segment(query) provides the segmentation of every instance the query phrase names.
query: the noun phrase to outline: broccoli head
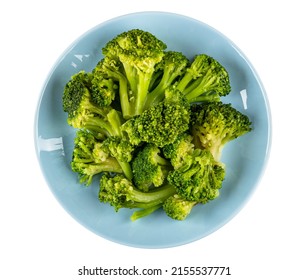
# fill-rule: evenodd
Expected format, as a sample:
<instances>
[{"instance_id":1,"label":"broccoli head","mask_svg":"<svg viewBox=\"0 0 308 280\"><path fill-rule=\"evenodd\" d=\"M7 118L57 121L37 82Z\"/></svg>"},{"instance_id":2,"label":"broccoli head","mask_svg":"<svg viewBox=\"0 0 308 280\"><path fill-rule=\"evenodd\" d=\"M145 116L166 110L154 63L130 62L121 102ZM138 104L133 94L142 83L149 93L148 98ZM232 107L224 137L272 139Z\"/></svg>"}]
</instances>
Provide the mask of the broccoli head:
<instances>
[{"instance_id":1,"label":"broccoli head","mask_svg":"<svg viewBox=\"0 0 308 280\"><path fill-rule=\"evenodd\" d=\"M160 149L152 144L146 144L134 159L132 163L133 181L136 187L141 190L145 191L149 191L153 187L159 187L164 183L168 173L171 168L171 163L160 155Z\"/></svg>"},{"instance_id":2,"label":"broccoli head","mask_svg":"<svg viewBox=\"0 0 308 280\"><path fill-rule=\"evenodd\" d=\"M126 119L130 118L143 112L149 88L156 64L162 60L167 45L150 33L139 29L133 29L126 32L121 33L108 42L102 50L103 55L116 62L114 64L120 65L123 73L127 80L128 89L126 94L120 95L122 107L122 109L126 108L126 114L123 114Z\"/></svg>"},{"instance_id":3,"label":"broccoli head","mask_svg":"<svg viewBox=\"0 0 308 280\"><path fill-rule=\"evenodd\" d=\"M91 86L90 91L91 91L92 99L94 103L101 107L110 106L115 99L118 94L118 86L116 82L111 78L106 77L103 72L99 71L93 71L91 82Z\"/></svg>"},{"instance_id":4,"label":"broccoli head","mask_svg":"<svg viewBox=\"0 0 308 280\"><path fill-rule=\"evenodd\" d=\"M211 103L196 104L192 106L192 114L191 118L192 132L196 146L202 148L209 150L217 161L220 160L222 150L226 143L243 135L252 130L251 122L247 116L237 110L229 104L225 104L221 102L209 102Z\"/></svg>"},{"instance_id":5,"label":"broccoli head","mask_svg":"<svg viewBox=\"0 0 308 280\"><path fill-rule=\"evenodd\" d=\"M103 141L101 146L101 150L106 153L117 159L123 171L123 172L128 179L132 179L132 172L131 167L129 162L132 160L133 154L135 148L126 138L118 136L110 136Z\"/></svg>"},{"instance_id":6,"label":"broccoli head","mask_svg":"<svg viewBox=\"0 0 308 280\"><path fill-rule=\"evenodd\" d=\"M191 154L194 150L194 144L192 143L193 137L189 133L185 132L185 133L179 135L174 142L164 146L162 149L164 156L168 159L169 159L174 169L178 169L186 160L187 162L187 156Z\"/></svg>"},{"instance_id":7,"label":"broccoli head","mask_svg":"<svg viewBox=\"0 0 308 280\"><path fill-rule=\"evenodd\" d=\"M121 127L127 134L131 143L135 145L138 145L143 142L150 143L160 147L162 147L175 141L178 135L188 130L190 119L190 105L182 95L181 93L173 88L169 88L165 90L165 99L161 102L147 109L140 115L130 119Z\"/></svg>"},{"instance_id":8,"label":"broccoli head","mask_svg":"<svg viewBox=\"0 0 308 280\"><path fill-rule=\"evenodd\" d=\"M180 52L172 51L167 51L164 56L161 62L157 64L154 77L153 78L157 84L154 83L154 85L147 97L146 103L145 107L147 108L151 106L156 104L164 99L165 95L164 94L165 90L175 82L178 78L182 76L185 71L189 61L185 55Z\"/></svg>"},{"instance_id":9,"label":"broccoli head","mask_svg":"<svg viewBox=\"0 0 308 280\"><path fill-rule=\"evenodd\" d=\"M95 103L94 102L90 89L91 85L90 78L91 74L89 74L82 71L72 76L73 77L65 86L63 94L63 110L68 113L67 123L76 129L86 129L106 136L119 134L121 131L120 127L122 123L121 114L110 106L102 107Z\"/></svg>"},{"instance_id":10,"label":"broccoli head","mask_svg":"<svg viewBox=\"0 0 308 280\"><path fill-rule=\"evenodd\" d=\"M166 200L163 205L163 209L166 214L171 218L177 220L185 220L190 213L194 206L199 203L194 201L190 201L182 198L182 197L177 194L175 194L166 199Z\"/></svg>"},{"instance_id":11,"label":"broccoli head","mask_svg":"<svg viewBox=\"0 0 308 280\"><path fill-rule=\"evenodd\" d=\"M200 203L206 203L207 201L215 199L219 194L219 190L222 186L225 175L224 167L220 163L216 162L211 153L207 150L195 149L191 155L188 155L186 160L181 167L170 172L167 179L169 183L175 186L178 194L186 200L193 201Z\"/></svg>"},{"instance_id":12,"label":"broccoli head","mask_svg":"<svg viewBox=\"0 0 308 280\"><path fill-rule=\"evenodd\" d=\"M104 172L109 172L122 173L122 169L116 159L101 151L98 153L98 147L100 146L100 142L96 140L93 134L87 131L83 130L78 130L75 137L74 142L74 146L72 158L71 165L72 170L78 174L80 183L84 184L88 187L92 182L94 175Z\"/></svg>"},{"instance_id":13,"label":"broccoli head","mask_svg":"<svg viewBox=\"0 0 308 280\"><path fill-rule=\"evenodd\" d=\"M221 96L225 96L230 93L231 87L228 73L224 67L216 60L212 57L205 54L196 55L190 66L186 70L186 72L182 78L178 81L177 87L186 97L190 102L209 101L219 101Z\"/></svg>"}]
</instances>

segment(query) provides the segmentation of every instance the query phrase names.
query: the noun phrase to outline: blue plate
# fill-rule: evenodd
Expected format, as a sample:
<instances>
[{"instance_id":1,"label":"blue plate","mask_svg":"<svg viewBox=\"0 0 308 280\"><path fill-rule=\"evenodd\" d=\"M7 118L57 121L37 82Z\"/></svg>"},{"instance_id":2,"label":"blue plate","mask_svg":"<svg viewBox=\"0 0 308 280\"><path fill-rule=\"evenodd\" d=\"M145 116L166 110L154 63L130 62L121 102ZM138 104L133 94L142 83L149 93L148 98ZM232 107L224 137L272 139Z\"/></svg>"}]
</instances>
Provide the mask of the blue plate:
<instances>
[{"instance_id":1,"label":"blue plate","mask_svg":"<svg viewBox=\"0 0 308 280\"><path fill-rule=\"evenodd\" d=\"M212 233L228 222L245 204L255 189L264 170L269 153L271 137L270 112L265 91L255 71L243 53L227 38L216 30L203 23L188 17L171 13L157 12L143 12L122 16L103 23L86 32L69 47L58 60L49 75L43 88L38 104L35 122L35 142L38 158L42 171L51 190L65 210L82 225L103 238L122 244L134 247L151 248L163 248L183 245L200 239ZM131 210L121 209L117 214L112 207L98 202L98 183L87 188L79 184L77 175L71 171L70 166L75 130L67 125L67 114L62 111L62 95L64 86L73 74L81 70L90 71L102 57L101 48L112 38L122 32L134 28L138 28L151 32L167 44L169 49L180 51L190 58L199 53L206 53L221 62L230 74L232 90L229 96L223 98L223 102L231 102L234 107L248 115L253 123L253 131L227 144L223 151L222 160L226 165L227 174L219 198L205 205L196 206L188 218L181 222L170 219L164 213L159 211L146 218L141 219L134 222L130 221Z\"/></svg>"}]
</instances>

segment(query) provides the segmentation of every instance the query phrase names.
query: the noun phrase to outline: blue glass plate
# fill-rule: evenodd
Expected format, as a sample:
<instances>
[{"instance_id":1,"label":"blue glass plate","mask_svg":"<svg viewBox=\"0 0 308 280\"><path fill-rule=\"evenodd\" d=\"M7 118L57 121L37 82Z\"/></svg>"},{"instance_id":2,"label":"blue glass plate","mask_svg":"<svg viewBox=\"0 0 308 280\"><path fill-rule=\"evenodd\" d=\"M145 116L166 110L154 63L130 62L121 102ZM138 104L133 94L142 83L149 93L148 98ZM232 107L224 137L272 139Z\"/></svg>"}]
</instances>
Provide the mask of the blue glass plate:
<instances>
[{"instance_id":1,"label":"blue glass plate","mask_svg":"<svg viewBox=\"0 0 308 280\"><path fill-rule=\"evenodd\" d=\"M183 245L200 239L212 233L228 222L245 204L255 189L264 170L269 153L271 137L270 111L265 91L254 69L245 56L231 41L219 32L204 23L185 16L170 13L158 12L143 12L122 16L103 23L88 31L75 41L62 55L54 65L44 85L38 105L35 123L35 142L38 158L42 171L51 190L65 210L82 225L103 238L122 244L134 247L151 248L163 248ZM131 210L121 209L117 214L112 207L98 202L98 183L87 188L79 184L76 174L71 171L70 166L75 130L67 125L67 114L62 111L62 95L64 86L73 74L81 70L90 71L102 57L101 48L112 38L122 32L134 28L138 28L151 32L167 44L169 49L183 52L188 58L192 58L195 54L204 53L214 57L224 65L230 75L232 92L222 100L227 103L231 102L234 107L248 115L253 123L253 131L229 143L223 150L222 160L226 165L227 174L219 198L205 205L199 205L195 207L189 217L184 221L175 221L167 217L164 213L159 211L146 218L141 219L134 222L130 221Z\"/></svg>"}]
</instances>

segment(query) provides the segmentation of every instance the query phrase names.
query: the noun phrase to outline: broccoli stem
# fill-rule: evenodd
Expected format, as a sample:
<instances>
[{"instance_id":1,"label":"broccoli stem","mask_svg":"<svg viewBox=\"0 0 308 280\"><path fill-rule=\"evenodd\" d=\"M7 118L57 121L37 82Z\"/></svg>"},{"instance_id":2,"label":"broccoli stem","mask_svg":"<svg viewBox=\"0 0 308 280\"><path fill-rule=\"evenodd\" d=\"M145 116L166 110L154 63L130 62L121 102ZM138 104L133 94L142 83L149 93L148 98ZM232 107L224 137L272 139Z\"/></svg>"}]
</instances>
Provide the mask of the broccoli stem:
<instances>
[{"instance_id":1,"label":"broccoli stem","mask_svg":"<svg viewBox=\"0 0 308 280\"><path fill-rule=\"evenodd\" d=\"M122 77L120 78L119 79L119 87L120 103L123 116L126 119L130 116L132 115L131 110L131 105L129 101L128 86L128 84L126 78Z\"/></svg>"},{"instance_id":2,"label":"broccoli stem","mask_svg":"<svg viewBox=\"0 0 308 280\"><path fill-rule=\"evenodd\" d=\"M111 125L107 122L98 117L90 117L92 118L88 118L83 124L83 128L93 131L98 132L96 133L101 133L105 135L109 136L113 134L113 129Z\"/></svg>"},{"instance_id":3,"label":"broccoli stem","mask_svg":"<svg viewBox=\"0 0 308 280\"><path fill-rule=\"evenodd\" d=\"M204 92L204 93L200 95L196 95L196 97L189 97L185 96L187 99L189 103L202 102L219 102L220 100L220 96L217 92L213 91L207 91L209 92Z\"/></svg>"},{"instance_id":4,"label":"broccoli stem","mask_svg":"<svg viewBox=\"0 0 308 280\"><path fill-rule=\"evenodd\" d=\"M188 100L192 99L197 97L203 93L208 91L211 90L211 85L215 82L217 78L214 76L208 79L205 77L201 77L197 79L194 83L186 88L183 92L183 93Z\"/></svg>"},{"instance_id":5,"label":"broccoli stem","mask_svg":"<svg viewBox=\"0 0 308 280\"><path fill-rule=\"evenodd\" d=\"M151 75L145 74L147 75L141 75L139 78L137 90L135 106L134 107L134 113L133 111L134 116L136 115L140 115L144 110L146 100L150 83L150 78L152 74Z\"/></svg>"},{"instance_id":6,"label":"broccoli stem","mask_svg":"<svg viewBox=\"0 0 308 280\"><path fill-rule=\"evenodd\" d=\"M126 75L130 87L131 93L124 99L127 99L129 105L128 114L126 113L124 114L125 118L130 118L134 116L139 115L144 111L145 104L149 88L153 71L150 71L146 73L143 73L142 70L137 70L129 64L123 63ZM123 104L126 105L128 104Z\"/></svg>"},{"instance_id":7,"label":"broccoli stem","mask_svg":"<svg viewBox=\"0 0 308 280\"><path fill-rule=\"evenodd\" d=\"M112 136L122 136L121 125L122 125L122 121L119 114L116 110L112 109L107 115L108 122L109 122L111 127L111 131L110 131Z\"/></svg>"},{"instance_id":8,"label":"broccoli stem","mask_svg":"<svg viewBox=\"0 0 308 280\"><path fill-rule=\"evenodd\" d=\"M168 72L168 76L167 74L163 75L161 80L160 82L155 89L150 92L147 96L146 102L145 104L145 108L149 108L151 106L155 105L163 100L165 96L165 89L170 85L170 81L169 83L171 73Z\"/></svg>"},{"instance_id":9,"label":"broccoli stem","mask_svg":"<svg viewBox=\"0 0 308 280\"><path fill-rule=\"evenodd\" d=\"M112 109L107 115L105 120L95 116L87 118L87 119L84 123L84 127L87 129L100 133L102 133L108 136L122 136L122 133L121 128L122 122L119 114L116 110Z\"/></svg>"},{"instance_id":10,"label":"broccoli stem","mask_svg":"<svg viewBox=\"0 0 308 280\"><path fill-rule=\"evenodd\" d=\"M138 210L133 213L130 218L131 221L136 221L136 220L147 216L151 214L162 207L162 204L157 204L159 205L155 205L155 206L144 209Z\"/></svg>"},{"instance_id":11,"label":"broccoli stem","mask_svg":"<svg viewBox=\"0 0 308 280\"><path fill-rule=\"evenodd\" d=\"M130 164L128 162L124 162L117 159L118 162L121 167L121 168L123 172L127 179L128 178L130 180L132 180L133 176L133 175Z\"/></svg>"},{"instance_id":12,"label":"broccoli stem","mask_svg":"<svg viewBox=\"0 0 308 280\"><path fill-rule=\"evenodd\" d=\"M123 172L121 168L118 164L116 160L112 159L108 159L101 163L92 163L94 164L89 163L85 160L78 159L73 163L72 168L74 171L79 172L79 170L84 170L80 174L80 178L79 182L83 184L84 182L86 186L92 185L91 184L94 176L103 172L110 172L121 173Z\"/></svg>"},{"instance_id":13,"label":"broccoli stem","mask_svg":"<svg viewBox=\"0 0 308 280\"><path fill-rule=\"evenodd\" d=\"M142 208L147 209L158 205L163 203L168 197L174 194L176 190L175 189L172 185L168 184L165 185L156 189L152 191L146 192L139 191L138 189L134 189L130 194L131 200L134 201L131 206L133 206L133 208Z\"/></svg>"},{"instance_id":14,"label":"broccoli stem","mask_svg":"<svg viewBox=\"0 0 308 280\"><path fill-rule=\"evenodd\" d=\"M156 154L154 155L154 159L159 165L166 166L170 166L170 162L164 158L159 155L160 154Z\"/></svg>"},{"instance_id":15,"label":"broccoli stem","mask_svg":"<svg viewBox=\"0 0 308 280\"><path fill-rule=\"evenodd\" d=\"M177 89L182 92L184 91L184 90L191 81L192 79L193 81L193 75L189 74L191 73L187 71L184 76L179 82L177 85Z\"/></svg>"}]
</instances>

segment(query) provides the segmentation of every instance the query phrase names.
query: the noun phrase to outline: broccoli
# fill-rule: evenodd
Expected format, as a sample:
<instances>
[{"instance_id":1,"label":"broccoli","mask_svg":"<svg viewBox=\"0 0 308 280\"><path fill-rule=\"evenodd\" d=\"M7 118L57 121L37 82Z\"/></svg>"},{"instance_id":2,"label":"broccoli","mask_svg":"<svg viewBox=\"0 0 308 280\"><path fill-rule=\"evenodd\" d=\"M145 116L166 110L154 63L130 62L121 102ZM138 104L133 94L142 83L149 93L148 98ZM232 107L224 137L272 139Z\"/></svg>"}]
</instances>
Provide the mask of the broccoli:
<instances>
[{"instance_id":1,"label":"broccoli","mask_svg":"<svg viewBox=\"0 0 308 280\"><path fill-rule=\"evenodd\" d=\"M143 142L151 143L159 147L162 147L175 141L178 135L188 130L189 129L190 115L190 105L182 95L182 94L173 87L170 87L165 90L165 99L157 104L145 110L141 115L133 117L122 125L122 130L127 133L129 139L132 144L137 145Z\"/></svg>"},{"instance_id":2,"label":"broccoli","mask_svg":"<svg viewBox=\"0 0 308 280\"><path fill-rule=\"evenodd\" d=\"M132 209L135 208L148 209L159 208L167 198L175 193L175 190L173 186L169 184L166 184L160 187L148 192L144 192L138 189L133 185L132 181L126 178L121 174L117 174L113 177L107 174L103 174L100 180L100 187L98 195L100 202L107 203L114 207L115 211L117 211L122 208L128 208Z\"/></svg>"},{"instance_id":3,"label":"broccoli","mask_svg":"<svg viewBox=\"0 0 308 280\"><path fill-rule=\"evenodd\" d=\"M161 186L164 182L167 175L169 171L172 167L169 161L164 158L160 155L160 149L152 144L146 144L134 159L132 163L133 181L136 187L141 190L145 191L149 191L152 186L157 187Z\"/></svg>"},{"instance_id":4,"label":"broccoli","mask_svg":"<svg viewBox=\"0 0 308 280\"><path fill-rule=\"evenodd\" d=\"M105 172L110 172L121 173L122 169L118 162L115 158L111 157L107 154L98 149L100 142L96 140L93 134L85 130L78 130L75 137L74 142L74 146L71 164L71 167L74 172L78 173L80 183L84 184L88 187L92 182L93 176L100 173Z\"/></svg>"},{"instance_id":5,"label":"broccoli","mask_svg":"<svg viewBox=\"0 0 308 280\"><path fill-rule=\"evenodd\" d=\"M143 209L141 209L134 211L130 218L131 221L136 221L136 220L147 216L151 214L157 210L163 207L163 203L162 203L151 207Z\"/></svg>"},{"instance_id":6,"label":"broccoli","mask_svg":"<svg viewBox=\"0 0 308 280\"><path fill-rule=\"evenodd\" d=\"M209 150L217 161L219 161L221 156L222 150L226 143L243 135L252 130L251 122L247 116L237 110L229 104L227 104L220 102L209 102L211 103L196 104L192 106L191 121L191 129L196 147L203 148Z\"/></svg>"},{"instance_id":7,"label":"broccoli","mask_svg":"<svg viewBox=\"0 0 308 280\"><path fill-rule=\"evenodd\" d=\"M113 65L117 65L117 67L112 67L113 69L117 68L121 75L124 75L127 80L127 89L120 89L120 95L124 119L127 119L140 114L143 112L152 77L155 71L155 67L162 59L167 45L164 43L149 32L138 29L133 29L126 32L121 33L107 43L102 50L103 55L113 62Z\"/></svg>"},{"instance_id":8,"label":"broccoli","mask_svg":"<svg viewBox=\"0 0 308 280\"><path fill-rule=\"evenodd\" d=\"M92 76L90 88L92 99L94 103L101 107L110 106L115 99L118 94L118 86L116 82L111 78L106 77L101 71L97 71L96 67L92 72Z\"/></svg>"},{"instance_id":9,"label":"broccoli","mask_svg":"<svg viewBox=\"0 0 308 280\"><path fill-rule=\"evenodd\" d=\"M90 74L80 71L80 72L72 76L70 81L65 86L63 96L63 110L68 113L67 123L76 129L86 129L105 136L114 135L121 135L121 130L120 128L122 124L121 113L109 106L101 107L93 100L90 89L91 87Z\"/></svg>"},{"instance_id":10,"label":"broccoli","mask_svg":"<svg viewBox=\"0 0 308 280\"><path fill-rule=\"evenodd\" d=\"M117 159L122 169L124 174L128 179L132 179L133 176L130 164L129 162L132 160L134 150L134 146L126 139L124 137L116 136L110 136L103 141L101 147L102 151L108 154Z\"/></svg>"},{"instance_id":11,"label":"broccoli","mask_svg":"<svg viewBox=\"0 0 308 280\"><path fill-rule=\"evenodd\" d=\"M150 92L147 97L145 108L147 108L158 103L164 99L164 93L167 88L173 84L176 79L182 76L185 71L189 61L185 55L180 52L172 51L167 51L164 56L161 62L157 64L155 75L152 78L159 82L155 86Z\"/></svg>"},{"instance_id":12,"label":"broccoli","mask_svg":"<svg viewBox=\"0 0 308 280\"><path fill-rule=\"evenodd\" d=\"M186 69L186 73L184 75L177 84L177 89L181 91L190 102L213 101L219 101L221 96L225 96L230 93L231 87L228 73L224 67L215 59L205 54L196 55L193 61L190 66Z\"/></svg>"},{"instance_id":13,"label":"broccoli","mask_svg":"<svg viewBox=\"0 0 308 280\"><path fill-rule=\"evenodd\" d=\"M218 197L220 189L225 176L225 169L218 161L217 163L209 151L200 149L195 149L192 153L185 158L185 162L179 168L169 172L167 179L169 183L175 187L178 194L183 198L190 201L194 201L200 203L205 203Z\"/></svg>"},{"instance_id":14,"label":"broccoli","mask_svg":"<svg viewBox=\"0 0 308 280\"><path fill-rule=\"evenodd\" d=\"M194 144L192 143L193 137L189 134L186 132L184 133L179 135L173 143L166 145L162 148L163 154L166 158L170 160L171 164L174 168L174 169L178 169L186 160L187 162L187 156L191 154L194 150Z\"/></svg>"},{"instance_id":15,"label":"broccoli","mask_svg":"<svg viewBox=\"0 0 308 280\"><path fill-rule=\"evenodd\" d=\"M228 95L231 90L228 72L218 61L206 54L198 54L190 61L182 52L167 50L167 45L149 32L137 28L121 33L109 41L101 50L102 57L90 72L81 71L73 75L64 87L62 101L63 111L67 113L67 124L77 129L71 163L71 169L78 174L80 183L89 186L98 173L100 177L98 198L101 202L110 204L117 211L122 208L135 209L130 219L133 221L149 215L159 209L172 219L185 220L195 205L207 202L219 196L219 191L225 178L225 166L220 160L222 149L226 143L252 130L250 119L229 105L221 103L221 97Z\"/></svg>"},{"instance_id":16,"label":"broccoli","mask_svg":"<svg viewBox=\"0 0 308 280\"><path fill-rule=\"evenodd\" d=\"M184 199L180 196L177 194L175 194L167 198L163 204L163 209L166 214L171 218L177 220L185 220L190 213L194 206L198 204L196 201L191 201Z\"/></svg>"},{"instance_id":17,"label":"broccoli","mask_svg":"<svg viewBox=\"0 0 308 280\"><path fill-rule=\"evenodd\" d=\"M130 102L130 93L128 85L127 77L125 75L121 62L117 60L113 59L109 57L105 57L99 61L95 67L92 72L97 74L95 75L100 76L106 78L104 79L109 79L113 80L115 84L118 89L117 90L118 95L115 96L115 100L119 100L120 109L124 118L128 118L132 115L131 110L134 106L127 106ZM114 103L115 106L119 104Z\"/></svg>"}]
</instances>

